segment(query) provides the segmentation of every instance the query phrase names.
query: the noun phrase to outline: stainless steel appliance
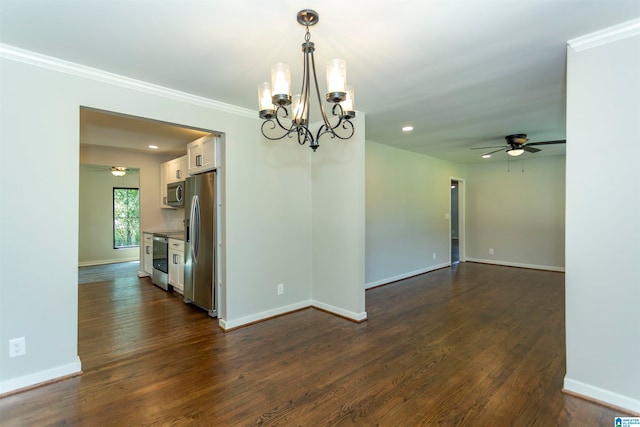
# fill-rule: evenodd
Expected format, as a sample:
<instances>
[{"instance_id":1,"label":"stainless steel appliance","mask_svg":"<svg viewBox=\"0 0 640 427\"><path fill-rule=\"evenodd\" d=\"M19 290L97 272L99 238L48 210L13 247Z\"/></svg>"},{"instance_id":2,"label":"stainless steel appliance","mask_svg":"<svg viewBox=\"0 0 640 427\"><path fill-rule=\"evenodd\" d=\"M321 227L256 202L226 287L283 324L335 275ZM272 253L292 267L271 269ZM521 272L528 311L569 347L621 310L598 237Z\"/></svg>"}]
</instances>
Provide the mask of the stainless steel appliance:
<instances>
[{"instance_id":1,"label":"stainless steel appliance","mask_svg":"<svg viewBox=\"0 0 640 427\"><path fill-rule=\"evenodd\" d=\"M167 205L174 207L184 207L184 190L185 182L181 181L167 184Z\"/></svg>"},{"instance_id":2,"label":"stainless steel appliance","mask_svg":"<svg viewBox=\"0 0 640 427\"><path fill-rule=\"evenodd\" d=\"M215 208L216 204L215 179L215 171L212 171L188 177L185 182L185 252L184 275L184 301L195 305L206 310L211 317L217 317L215 276L216 272L215 253L216 228Z\"/></svg>"},{"instance_id":3,"label":"stainless steel appliance","mask_svg":"<svg viewBox=\"0 0 640 427\"><path fill-rule=\"evenodd\" d=\"M166 236L153 234L153 254L152 261L153 265L152 278L152 283L165 290L169 290L168 279L168 239Z\"/></svg>"}]
</instances>

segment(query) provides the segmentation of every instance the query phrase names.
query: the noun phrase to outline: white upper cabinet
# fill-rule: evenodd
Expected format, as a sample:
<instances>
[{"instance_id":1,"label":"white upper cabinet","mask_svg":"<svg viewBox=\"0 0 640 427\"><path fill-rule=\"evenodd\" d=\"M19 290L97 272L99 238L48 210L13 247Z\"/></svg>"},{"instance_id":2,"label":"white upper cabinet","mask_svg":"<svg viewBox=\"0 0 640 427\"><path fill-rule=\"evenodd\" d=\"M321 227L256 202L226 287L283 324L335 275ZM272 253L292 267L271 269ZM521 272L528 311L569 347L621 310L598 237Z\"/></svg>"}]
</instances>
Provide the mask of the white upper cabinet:
<instances>
[{"instance_id":1,"label":"white upper cabinet","mask_svg":"<svg viewBox=\"0 0 640 427\"><path fill-rule=\"evenodd\" d=\"M188 169L189 176L190 175L212 170L220 166L221 158L221 143L219 135L209 135L191 142L187 145Z\"/></svg>"},{"instance_id":2,"label":"white upper cabinet","mask_svg":"<svg viewBox=\"0 0 640 427\"><path fill-rule=\"evenodd\" d=\"M167 162L167 184L175 182L184 181L187 175L187 168L188 166L187 155L182 156Z\"/></svg>"}]
</instances>

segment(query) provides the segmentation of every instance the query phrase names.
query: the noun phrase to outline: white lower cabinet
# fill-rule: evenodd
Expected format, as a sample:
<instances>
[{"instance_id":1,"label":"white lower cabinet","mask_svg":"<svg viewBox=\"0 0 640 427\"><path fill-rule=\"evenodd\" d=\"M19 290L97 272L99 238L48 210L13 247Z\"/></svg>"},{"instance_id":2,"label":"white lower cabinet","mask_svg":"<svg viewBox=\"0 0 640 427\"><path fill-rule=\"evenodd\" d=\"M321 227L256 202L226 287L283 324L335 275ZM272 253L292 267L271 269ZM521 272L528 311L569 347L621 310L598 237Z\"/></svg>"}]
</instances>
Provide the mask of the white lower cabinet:
<instances>
[{"instance_id":1,"label":"white lower cabinet","mask_svg":"<svg viewBox=\"0 0 640 427\"><path fill-rule=\"evenodd\" d=\"M168 283L173 286L174 290L182 294L184 289L184 242L181 240L173 239L169 239L168 248L169 265L168 268Z\"/></svg>"},{"instance_id":2,"label":"white lower cabinet","mask_svg":"<svg viewBox=\"0 0 640 427\"><path fill-rule=\"evenodd\" d=\"M150 276L152 275L153 267L153 234L147 233L143 233L143 241L142 260L143 271Z\"/></svg>"}]
</instances>

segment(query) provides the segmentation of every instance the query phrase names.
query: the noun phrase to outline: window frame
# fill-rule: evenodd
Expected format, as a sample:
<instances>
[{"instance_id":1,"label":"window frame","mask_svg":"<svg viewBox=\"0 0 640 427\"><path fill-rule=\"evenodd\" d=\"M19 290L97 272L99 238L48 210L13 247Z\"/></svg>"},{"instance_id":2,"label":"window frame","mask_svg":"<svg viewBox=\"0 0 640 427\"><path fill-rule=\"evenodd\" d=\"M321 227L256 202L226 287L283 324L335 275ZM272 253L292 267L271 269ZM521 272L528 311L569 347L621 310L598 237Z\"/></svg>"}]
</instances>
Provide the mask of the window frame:
<instances>
[{"instance_id":1,"label":"window frame","mask_svg":"<svg viewBox=\"0 0 640 427\"><path fill-rule=\"evenodd\" d=\"M114 186L112 190L112 221L111 225L112 231L112 246L115 250L119 249L123 249L140 248L140 191L139 187L128 187ZM138 239L138 243L134 245L120 246L116 245L116 192L121 190L134 190L137 192L138 206L138 215L137 219L138 225L137 229ZM127 216L125 221L130 221L131 216ZM129 211L127 208L127 214Z\"/></svg>"}]
</instances>

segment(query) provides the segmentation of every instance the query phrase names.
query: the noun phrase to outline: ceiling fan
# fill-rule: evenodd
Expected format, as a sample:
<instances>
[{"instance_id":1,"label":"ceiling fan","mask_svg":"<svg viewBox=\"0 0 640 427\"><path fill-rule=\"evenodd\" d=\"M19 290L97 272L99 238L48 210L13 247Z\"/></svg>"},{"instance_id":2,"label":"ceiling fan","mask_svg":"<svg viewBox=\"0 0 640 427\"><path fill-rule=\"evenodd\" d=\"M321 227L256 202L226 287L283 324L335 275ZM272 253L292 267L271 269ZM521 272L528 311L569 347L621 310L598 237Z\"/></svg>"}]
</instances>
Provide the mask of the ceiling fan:
<instances>
[{"instance_id":1,"label":"ceiling fan","mask_svg":"<svg viewBox=\"0 0 640 427\"><path fill-rule=\"evenodd\" d=\"M541 151L540 149L534 147L534 146L558 144L565 144L567 140L558 140L538 142L528 143L527 134L514 134L506 136L505 137L507 145L503 146L481 147L471 148L472 150L481 149L485 150L489 149L498 148L498 149L484 154L482 157L487 158L491 156L491 154L501 151L505 151L512 156L519 156L525 152L534 153Z\"/></svg>"}]
</instances>

